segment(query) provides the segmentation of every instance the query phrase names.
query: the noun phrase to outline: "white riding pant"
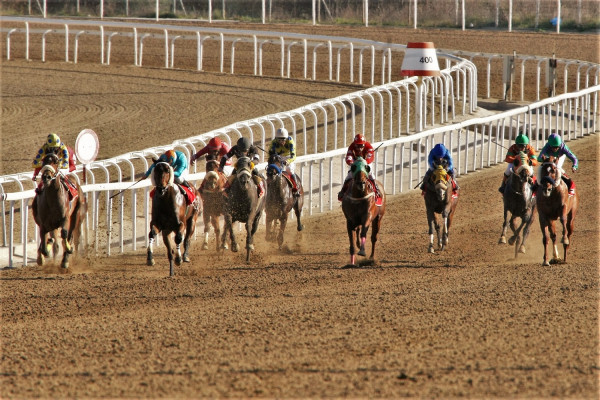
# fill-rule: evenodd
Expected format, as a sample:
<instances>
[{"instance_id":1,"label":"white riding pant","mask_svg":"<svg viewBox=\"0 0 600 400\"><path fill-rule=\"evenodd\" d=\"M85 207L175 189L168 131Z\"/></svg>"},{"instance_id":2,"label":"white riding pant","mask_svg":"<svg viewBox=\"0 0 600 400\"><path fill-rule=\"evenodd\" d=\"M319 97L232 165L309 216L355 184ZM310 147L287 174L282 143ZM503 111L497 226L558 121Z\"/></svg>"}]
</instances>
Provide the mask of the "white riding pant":
<instances>
[{"instance_id":1,"label":"white riding pant","mask_svg":"<svg viewBox=\"0 0 600 400\"><path fill-rule=\"evenodd\" d=\"M566 157L566 155L564 154L559 157L557 162L556 163L557 167L560 169L563 174L565 173L564 169L562 167L565 161Z\"/></svg>"},{"instance_id":2,"label":"white riding pant","mask_svg":"<svg viewBox=\"0 0 600 400\"><path fill-rule=\"evenodd\" d=\"M189 171L188 169L185 169L179 176L174 178L174 182L177 183L181 184L181 183L186 181L186 176L188 175Z\"/></svg>"},{"instance_id":3,"label":"white riding pant","mask_svg":"<svg viewBox=\"0 0 600 400\"><path fill-rule=\"evenodd\" d=\"M294 163L290 163L292 164L287 164L285 168L285 171L293 175L295 170L295 166Z\"/></svg>"}]
</instances>

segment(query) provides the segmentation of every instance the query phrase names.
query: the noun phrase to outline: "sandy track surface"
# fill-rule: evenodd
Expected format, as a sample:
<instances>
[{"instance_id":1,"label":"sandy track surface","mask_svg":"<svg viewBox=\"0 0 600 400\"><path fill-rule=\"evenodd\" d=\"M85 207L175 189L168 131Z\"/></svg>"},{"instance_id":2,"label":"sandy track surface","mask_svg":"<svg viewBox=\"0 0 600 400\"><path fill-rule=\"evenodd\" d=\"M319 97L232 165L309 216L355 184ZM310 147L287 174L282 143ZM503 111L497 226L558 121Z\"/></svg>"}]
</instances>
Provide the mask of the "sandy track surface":
<instances>
[{"instance_id":1,"label":"sandy track surface","mask_svg":"<svg viewBox=\"0 0 600 400\"><path fill-rule=\"evenodd\" d=\"M599 377L598 346L599 139L594 135L568 144L580 158L581 170L574 176L581 198L568 263L542 267L542 245L537 217L524 255L515 260L512 247L497 244L502 222L502 201L496 190L504 167L487 168L460 178L462 191L447 251L428 255L424 201L418 192L390 197L374 264L355 269L342 269L348 261L348 242L342 210L305 218L306 229L300 235L288 227L285 252L276 251L264 243L264 226L257 233L257 248L249 265L241 254L201 251L199 239L192 246L193 261L176 269L176 276L170 279L164 246L157 249L155 267L146 267L144 251L108 258L79 258L66 273L57 264L0 271L1 323L0 396L4 398L109 397L433 397L528 397L597 398ZM56 130L73 139L82 127L99 126L102 158L184 137L197 127L199 133L241 119L295 107L314 98L327 97L349 90L336 85L128 67L4 61L2 66L2 121L3 173L27 170L31 154L48 130ZM231 106L241 111L232 117Z\"/></svg>"}]
</instances>

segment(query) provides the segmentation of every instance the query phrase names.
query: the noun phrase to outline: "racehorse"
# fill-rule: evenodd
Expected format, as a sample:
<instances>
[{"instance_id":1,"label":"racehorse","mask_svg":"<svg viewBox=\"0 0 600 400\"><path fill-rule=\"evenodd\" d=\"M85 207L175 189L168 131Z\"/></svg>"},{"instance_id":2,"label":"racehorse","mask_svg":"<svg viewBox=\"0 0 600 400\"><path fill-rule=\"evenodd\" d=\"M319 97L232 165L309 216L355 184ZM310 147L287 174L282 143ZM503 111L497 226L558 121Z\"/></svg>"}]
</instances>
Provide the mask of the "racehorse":
<instances>
[{"instance_id":1,"label":"racehorse","mask_svg":"<svg viewBox=\"0 0 600 400\"><path fill-rule=\"evenodd\" d=\"M282 247L289 212L293 209L297 220L297 231L303 231L303 226L301 223L301 214L303 206L303 189L301 181L297 175L295 179L298 185L298 192L299 196L293 196L290 179L283 170L282 161L280 155L272 155L269 159L267 170L267 187L266 206L265 210L266 216L266 237L267 241L275 241L276 239L280 250ZM279 232L275 234L276 221L279 221Z\"/></svg>"},{"instance_id":2,"label":"racehorse","mask_svg":"<svg viewBox=\"0 0 600 400\"><path fill-rule=\"evenodd\" d=\"M351 267L355 266L356 254L356 247L359 247L358 255L362 256L366 256L365 248L366 236L369 228L372 224L371 241L372 247L370 257L372 261L374 258L376 243L381 226L382 219L385 213L385 193L381 190L382 202L381 206L376 206L375 192L368 178L370 168L362 157L357 157L351 167L353 178L351 186L351 190L346 192L342 200L342 209L347 222L347 229L350 245L350 264L345 267ZM378 187L383 187L381 183L377 182Z\"/></svg>"},{"instance_id":3,"label":"racehorse","mask_svg":"<svg viewBox=\"0 0 600 400\"><path fill-rule=\"evenodd\" d=\"M217 252L220 248L221 231L220 228L220 218L223 214L223 206L225 201L224 190L227 180L226 176L222 173L218 171L219 163L215 160L210 160L206 162L206 175L201 185L201 189L200 193L202 198L203 204L204 236L204 241L202 247L203 251L208 249L208 240L211 223L215 233Z\"/></svg>"},{"instance_id":4,"label":"racehorse","mask_svg":"<svg viewBox=\"0 0 600 400\"><path fill-rule=\"evenodd\" d=\"M39 228L40 238L40 243L38 250L37 264L41 266L44 262L44 257L48 257L57 229L60 229L60 236L62 240L63 256L61 264L62 268L68 268L70 255L78 248L81 235L81 225L87 211L87 204L82 189L74 178L62 175L58 169L59 157L54 154L47 154L43 160L43 166L40 171L43 188L42 192L35 197L32 203L32 210L34 219ZM66 181L76 188L77 194L70 201L69 197L69 189ZM55 244L54 249L54 256L56 256L57 249Z\"/></svg>"},{"instance_id":5,"label":"racehorse","mask_svg":"<svg viewBox=\"0 0 600 400\"><path fill-rule=\"evenodd\" d=\"M551 157L549 160L541 164L539 176L539 185L537 191L537 205L540 225L543 237L544 251L543 266L551 265L548 261L547 254L549 239L551 239L553 244L553 258L551 262L555 263L559 261L558 250L556 243L556 234L555 221L559 218L563 228L563 233L562 240L564 252L564 262L567 262L567 252L570 245L570 237L574 229L574 221L579 202L579 196L577 192L572 196L568 196L568 188L561 178L562 172Z\"/></svg>"},{"instance_id":6,"label":"racehorse","mask_svg":"<svg viewBox=\"0 0 600 400\"><path fill-rule=\"evenodd\" d=\"M225 220L221 246L222 249L226 249L226 241L227 235L229 232L231 243L231 249L234 253L238 251L238 246L233 229L233 222L239 221L245 223L247 235L246 240L246 262L250 261L250 253L254 248L253 241L253 237L258 228L260 218L265 206L265 201L266 195L258 197L257 187L252 177L252 166L249 157L240 157L237 162L236 167L237 172L229 189L224 206L224 212Z\"/></svg>"},{"instance_id":7,"label":"racehorse","mask_svg":"<svg viewBox=\"0 0 600 400\"><path fill-rule=\"evenodd\" d=\"M178 267L183 262L190 262L189 254L190 240L194 232L197 217L202 211L197 190L193 188L196 198L192 204L187 205L186 200L180 189L174 182L173 168L167 163L154 160L155 164L152 174L152 179L155 186L155 192L153 197L148 249L147 254L147 265L154 266L153 251L153 244L158 233L162 231L163 239L167 249L170 276L174 276L173 259ZM172 233L175 233L175 248L174 250L170 239ZM180 245L183 240L185 253L181 254ZM176 252L175 259L172 255Z\"/></svg>"},{"instance_id":8,"label":"racehorse","mask_svg":"<svg viewBox=\"0 0 600 400\"><path fill-rule=\"evenodd\" d=\"M447 172L443 165L438 165L431 175L429 182L426 182L424 197L426 208L429 231L430 241L428 249L428 253L434 253L434 226L437 233L438 243L438 249L443 251L447 245L449 232L458 201L458 195L454 195L452 187L451 177ZM438 218L438 214L441 215L442 224L441 228ZM442 234L440 237L440 228L442 229Z\"/></svg>"},{"instance_id":9,"label":"racehorse","mask_svg":"<svg viewBox=\"0 0 600 400\"><path fill-rule=\"evenodd\" d=\"M528 236L531 224L534 221L536 202L531 186L533 183L533 170L529 158L526 153L520 152L515 159L515 163L511 171L511 175L507 182L503 195L504 211L504 220L503 227L499 243L506 244L506 234L509 224L513 234L507 242L511 245L515 244L515 259L519 253L525 253L525 242ZM514 222L516 218L520 218L520 225L516 229ZM508 216L509 211L511 215L510 220Z\"/></svg>"}]
</instances>

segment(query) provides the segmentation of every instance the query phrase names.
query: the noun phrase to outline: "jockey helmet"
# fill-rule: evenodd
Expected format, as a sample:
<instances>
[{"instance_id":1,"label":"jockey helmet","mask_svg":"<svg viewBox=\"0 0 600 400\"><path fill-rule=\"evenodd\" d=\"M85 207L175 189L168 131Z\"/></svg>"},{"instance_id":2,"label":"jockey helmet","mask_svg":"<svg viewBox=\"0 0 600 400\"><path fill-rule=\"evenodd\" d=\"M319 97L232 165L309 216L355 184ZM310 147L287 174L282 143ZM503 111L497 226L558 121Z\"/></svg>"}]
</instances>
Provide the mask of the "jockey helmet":
<instances>
[{"instance_id":1,"label":"jockey helmet","mask_svg":"<svg viewBox=\"0 0 600 400\"><path fill-rule=\"evenodd\" d=\"M446 154L447 150L443 144L436 144L431 151L432 156L435 158L442 158Z\"/></svg>"},{"instance_id":2,"label":"jockey helmet","mask_svg":"<svg viewBox=\"0 0 600 400\"><path fill-rule=\"evenodd\" d=\"M353 143L357 145L363 145L367 142L362 134L357 134L354 138L354 139Z\"/></svg>"},{"instance_id":3,"label":"jockey helmet","mask_svg":"<svg viewBox=\"0 0 600 400\"><path fill-rule=\"evenodd\" d=\"M222 144L220 139L217 137L213 137L208 143L208 149L211 150L216 150L220 149L221 145Z\"/></svg>"},{"instance_id":4,"label":"jockey helmet","mask_svg":"<svg viewBox=\"0 0 600 400\"><path fill-rule=\"evenodd\" d=\"M529 139L526 135L522 134L519 134L516 138L515 143L519 145L525 145L529 144Z\"/></svg>"},{"instance_id":5,"label":"jockey helmet","mask_svg":"<svg viewBox=\"0 0 600 400\"><path fill-rule=\"evenodd\" d=\"M50 147L60 147L61 143L59 136L53 133L52 133L48 135L47 140L47 145Z\"/></svg>"},{"instance_id":6,"label":"jockey helmet","mask_svg":"<svg viewBox=\"0 0 600 400\"><path fill-rule=\"evenodd\" d=\"M287 129L283 128L279 128L276 132L275 137L277 139L287 139L288 135L288 133Z\"/></svg>"},{"instance_id":7,"label":"jockey helmet","mask_svg":"<svg viewBox=\"0 0 600 400\"><path fill-rule=\"evenodd\" d=\"M174 150L168 150L165 154L168 163L172 165L175 162L176 158L176 154Z\"/></svg>"},{"instance_id":8,"label":"jockey helmet","mask_svg":"<svg viewBox=\"0 0 600 400\"><path fill-rule=\"evenodd\" d=\"M550 147L560 147L562 143L561 137L554 133L549 136L548 143Z\"/></svg>"},{"instance_id":9,"label":"jockey helmet","mask_svg":"<svg viewBox=\"0 0 600 400\"><path fill-rule=\"evenodd\" d=\"M249 149L251 144L249 139L247 138L242 137L237 141L237 145L239 149L243 152L245 152Z\"/></svg>"}]
</instances>

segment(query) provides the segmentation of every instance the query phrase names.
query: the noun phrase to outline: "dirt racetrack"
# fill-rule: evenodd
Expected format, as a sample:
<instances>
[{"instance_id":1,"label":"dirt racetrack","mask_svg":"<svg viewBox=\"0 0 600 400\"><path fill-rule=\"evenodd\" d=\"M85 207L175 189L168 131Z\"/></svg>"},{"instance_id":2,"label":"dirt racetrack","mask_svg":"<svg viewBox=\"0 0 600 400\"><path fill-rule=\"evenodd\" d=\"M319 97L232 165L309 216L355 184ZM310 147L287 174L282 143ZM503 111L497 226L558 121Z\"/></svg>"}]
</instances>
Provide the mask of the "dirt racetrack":
<instances>
[{"instance_id":1,"label":"dirt racetrack","mask_svg":"<svg viewBox=\"0 0 600 400\"><path fill-rule=\"evenodd\" d=\"M259 229L252 263L246 265L242 254L201 251L199 239L192 244L192 262L177 268L175 278L169 278L164 246L156 250L157 265L146 267L144 251L106 258L79 258L67 272L54 265L0 270L1 322L0 398L320 398L324 397L383 398L419 397L432 398L599 398L598 270L599 250L599 142L597 134L569 143L582 165L574 176L581 199L568 263L542 267L542 241L537 217L524 255L514 260L512 247L497 245L502 223L502 201L497 189L504 166L487 168L460 178L461 194L447 252L426 254L428 240L424 203L418 191L390 197L374 264L355 269L341 269L348 261L345 222L341 210L305 218L305 230L300 237L288 228L284 253L264 244L264 226ZM72 141L83 127L93 127L101 136L101 158L199 133L239 120L291 108L356 89L343 85L146 68L2 60L2 174L29 170L32 155L48 131L62 132L65 139ZM561 48L560 57L598 61L596 35L557 35L468 33L420 30L420 40L433 40L437 47L507 53L517 46L525 53L547 55L550 48ZM343 36L363 37L400 42L415 40L413 30L347 28ZM284 30L281 24L269 30Z\"/></svg>"}]
</instances>

